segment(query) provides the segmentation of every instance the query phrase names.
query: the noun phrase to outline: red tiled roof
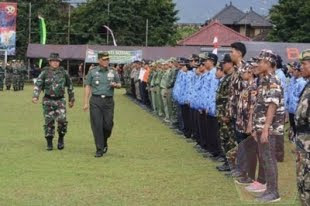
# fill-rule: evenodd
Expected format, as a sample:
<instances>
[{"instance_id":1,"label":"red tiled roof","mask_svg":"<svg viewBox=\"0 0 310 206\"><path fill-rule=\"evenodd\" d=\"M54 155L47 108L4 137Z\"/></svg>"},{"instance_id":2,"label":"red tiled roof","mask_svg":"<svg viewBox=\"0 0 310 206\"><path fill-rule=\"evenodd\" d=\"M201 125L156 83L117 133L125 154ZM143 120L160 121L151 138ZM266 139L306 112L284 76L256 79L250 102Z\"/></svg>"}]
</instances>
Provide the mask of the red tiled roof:
<instances>
[{"instance_id":1,"label":"red tiled roof","mask_svg":"<svg viewBox=\"0 0 310 206\"><path fill-rule=\"evenodd\" d=\"M178 41L178 45L193 46L213 46L213 41L215 36L219 37L218 38L218 45L221 46L230 46L233 42L240 41L250 41L251 39L241 34L222 24L217 21L212 21L209 25L205 26L191 36L190 36L179 42Z\"/></svg>"}]
</instances>

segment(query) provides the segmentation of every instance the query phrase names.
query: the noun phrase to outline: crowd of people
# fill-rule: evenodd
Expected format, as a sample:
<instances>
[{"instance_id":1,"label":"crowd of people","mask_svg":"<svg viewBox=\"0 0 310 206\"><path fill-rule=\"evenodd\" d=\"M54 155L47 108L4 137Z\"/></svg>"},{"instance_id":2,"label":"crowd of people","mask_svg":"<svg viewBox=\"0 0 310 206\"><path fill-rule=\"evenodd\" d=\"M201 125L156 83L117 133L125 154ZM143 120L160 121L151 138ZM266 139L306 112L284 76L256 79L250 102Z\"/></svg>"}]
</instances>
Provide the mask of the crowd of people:
<instances>
[{"instance_id":1,"label":"crowd of people","mask_svg":"<svg viewBox=\"0 0 310 206\"><path fill-rule=\"evenodd\" d=\"M4 91L4 84L6 88L6 90L10 90L12 87L14 91L19 91L24 89L24 84L26 77L27 73L27 69L23 61L17 60L13 60L8 62L5 68L4 69L3 62L0 62L0 91Z\"/></svg>"},{"instance_id":2,"label":"crowd of people","mask_svg":"<svg viewBox=\"0 0 310 206\"><path fill-rule=\"evenodd\" d=\"M234 178L237 184L244 185L246 190L254 194L259 202L276 202L280 200L280 196L278 188L278 175L277 162L284 162L284 127L288 119L291 125L290 140L297 144L297 185L303 205L310 205L310 179L309 175L310 163L310 130L309 125L310 111L309 107L310 91L310 49L302 52L299 61L289 63L285 70L281 57L270 50L263 50L256 56L245 62L246 46L242 43L236 42L231 45L231 52L227 54L219 61L218 56L212 53L193 54L189 59L183 58L173 58L151 62L147 61L137 61L124 67L123 77L127 95L131 96L142 106L149 109L155 115L159 117L179 134L183 134L187 141L196 143L194 148L205 157L223 163L215 168Z\"/></svg>"}]
</instances>

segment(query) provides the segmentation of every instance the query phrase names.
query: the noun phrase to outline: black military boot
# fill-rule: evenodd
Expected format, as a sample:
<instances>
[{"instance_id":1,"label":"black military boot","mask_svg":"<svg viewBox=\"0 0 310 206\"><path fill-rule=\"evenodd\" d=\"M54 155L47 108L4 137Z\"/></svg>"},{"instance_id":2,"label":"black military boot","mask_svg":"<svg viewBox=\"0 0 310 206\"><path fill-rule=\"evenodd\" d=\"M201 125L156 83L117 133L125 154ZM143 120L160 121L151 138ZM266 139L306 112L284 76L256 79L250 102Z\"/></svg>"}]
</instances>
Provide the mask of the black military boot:
<instances>
[{"instance_id":1,"label":"black military boot","mask_svg":"<svg viewBox=\"0 0 310 206\"><path fill-rule=\"evenodd\" d=\"M5 87L8 89L6 90L10 90L10 86Z\"/></svg>"},{"instance_id":2,"label":"black military boot","mask_svg":"<svg viewBox=\"0 0 310 206\"><path fill-rule=\"evenodd\" d=\"M47 150L49 151L53 150L53 136L48 136L46 137L47 143Z\"/></svg>"},{"instance_id":3,"label":"black military boot","mask_svg":"<svg viewBox=\"0 0 310 206\"><path fill-rule=\"evenodd\" d=\"M60 134L59 133L58 143L57 147L59 151L60 150L64 149L64 135Z\"/></svg>"}]
</instances>

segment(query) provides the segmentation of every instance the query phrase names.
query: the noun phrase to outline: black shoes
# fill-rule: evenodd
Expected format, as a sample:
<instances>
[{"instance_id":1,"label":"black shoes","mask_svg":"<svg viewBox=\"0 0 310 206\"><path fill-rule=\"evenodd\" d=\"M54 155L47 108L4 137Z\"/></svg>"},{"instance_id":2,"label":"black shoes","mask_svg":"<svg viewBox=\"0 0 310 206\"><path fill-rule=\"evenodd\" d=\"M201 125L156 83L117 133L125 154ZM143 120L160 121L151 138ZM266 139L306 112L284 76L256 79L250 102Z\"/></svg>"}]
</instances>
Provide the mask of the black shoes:
<instances>
[{"instance_id":1,"label":"black shoes","mask_svg":"<svg viewBox=\"0 0 310 206\"><path fill-rule=\"evenodd\" d=\"M94 157L98 158L101 157L106 153L107 153L108 149L108 146L107 146L102 149L104 150L97 150Z\"/></svg>"},{"instance_id":2,"label":"black shoes","mask_svg":"<svg viewBox=\"0 0 310 206\"><path fill-rule=\"evenodd\" d=\"M226 161L223 165L219 166L216 167L217 170L221 172L224 172L231 171L231 170L227 162Z\"/></svg>"},{"instance_id":3,"label":"black shoes","mask_svg":"<svg viewBox=\"0 0 310 206\"><path fill-rule=\"evenodd\" d=\"M58 139L58 145L57 146L58 150L60 150L64 149L64 136L62 136L60 135Z\"/></svg>"},{"instance_id":4,"label":"black shoes","mask_svg":"<svg viewBox=\"0 0 310 206\"><path fill-rule=\"evenodd\" d=\"M47 136L49 137L46 137L47 142L47 146L46 150L49 151L53 150L53 137L51 136Z\"/></svg>"}]
</instances>

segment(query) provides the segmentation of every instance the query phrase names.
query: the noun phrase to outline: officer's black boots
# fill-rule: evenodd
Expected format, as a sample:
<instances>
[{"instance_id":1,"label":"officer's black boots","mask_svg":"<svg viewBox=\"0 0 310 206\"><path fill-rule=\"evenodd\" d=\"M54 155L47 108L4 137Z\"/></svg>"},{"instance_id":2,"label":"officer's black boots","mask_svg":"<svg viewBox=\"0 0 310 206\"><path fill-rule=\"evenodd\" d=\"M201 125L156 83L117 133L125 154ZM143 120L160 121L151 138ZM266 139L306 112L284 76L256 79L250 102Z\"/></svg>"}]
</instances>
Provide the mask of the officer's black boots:
<instances>
[{"instance_id":1,"label":"officer's black boots","mask_svg":"<svg viewBox=\"0 0 310 206\"><path fill-rule=\"evenodd\" d=\"M7 86L7 90L10 90L11 87L9 86Z\"/></svg>"},{"instance_id":2,"label":"officer's black boots","mask_svg":"<svg viewBox=\"0 0 310 206\"><path fill-rule=\"evenodd\" d=\"M57 147L59 151L60 150L64 149L64 135L60 134L59 133L58 143Z\"/></svg>"},{"instance_id":3,"label":"officer's black boots","mask_svg":"<svg viewBox=\"0 0 310 206\"><path fill-rule=\"evenodd\" d=\"M53 136L48 136L46 137L47 143L47 150L49 151L53 150Z\"/></svg>"}]
</instances>

